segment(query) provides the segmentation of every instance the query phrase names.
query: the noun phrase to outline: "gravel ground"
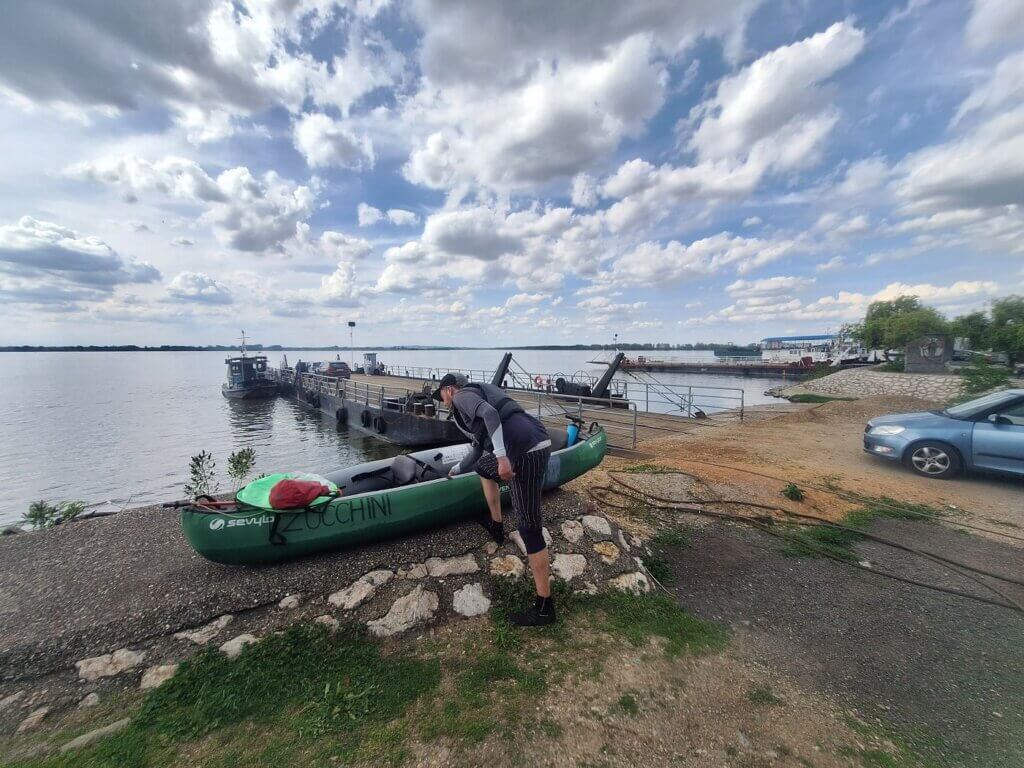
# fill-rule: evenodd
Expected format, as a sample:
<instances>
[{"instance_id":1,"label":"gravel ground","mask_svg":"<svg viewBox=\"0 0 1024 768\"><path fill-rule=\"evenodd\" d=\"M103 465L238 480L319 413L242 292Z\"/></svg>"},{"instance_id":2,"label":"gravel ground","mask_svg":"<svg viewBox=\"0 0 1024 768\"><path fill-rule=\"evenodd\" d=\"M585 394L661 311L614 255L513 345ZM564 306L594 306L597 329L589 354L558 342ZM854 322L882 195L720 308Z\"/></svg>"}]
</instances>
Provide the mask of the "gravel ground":
<instances>
[{"instance_id":1,"label":"gravel ground","mask_svg":"<svg viewBox=\"0 0 1024 768\"><path fill-rule=\"evenodd\" d=\"M184 540L176 512L150 506L109 517L79 522L48 531L0 538L0 683L50 673L77 660L154 637L201 625L224 613L237 613L272 604L289 594L323 594L340 589L370 570L462 554L489 541L482 527L470 521L389 542L279 564L257 567L225 566L203 560ZM557 491L545 496L546 524L583 511L576 495Z\"/></svg>"},{"instance_id":2,"label":"gravel ground","mask_svg":"<svg viewBox=\"0 0 1024 768\"><path fill-rule=\"evenodd\" d=\"M717 523L693 528L690 547L670 553L676 580L672 590L681 603L702 617L723 621L735 627L740 654L783 671L808 690L837 694L853 702L864 715L893 726L902 737L943 764L991 768L1024 766L1024 616L1011 611L881 578L823 559L796 559L781 555L778 541L750 529ZM966 535L938 525L882 520L872 529L879 534L1020 579L1024 573L1024 549ZM857 552L872 564L919 580L967 589L981 589L929 563L881 545L865 544ZM1024 603L1024 588L1008 587L1004 591Z\"/></svg>"}]
</instances>

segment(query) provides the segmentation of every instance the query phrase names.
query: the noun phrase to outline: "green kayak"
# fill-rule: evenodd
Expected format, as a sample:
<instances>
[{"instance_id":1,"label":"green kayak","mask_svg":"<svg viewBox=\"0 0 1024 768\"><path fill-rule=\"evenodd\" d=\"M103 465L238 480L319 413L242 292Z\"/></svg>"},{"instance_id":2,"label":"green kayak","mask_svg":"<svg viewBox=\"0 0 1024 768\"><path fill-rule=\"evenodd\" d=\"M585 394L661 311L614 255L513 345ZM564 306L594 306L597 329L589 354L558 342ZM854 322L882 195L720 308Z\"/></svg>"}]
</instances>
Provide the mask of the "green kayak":
<instances>
[{"instance_id":1,"label":"green kayak","mask_svg":"<svg viewBox=\"0 0 1024 768\"><path fill-rule=\"evenodd\" d=\"M201 556L218 563L244 565L274 562L396 537L480 515L486 512L486 503L477 473L469 473L448 480L447 473L471 448L468 444L431 449L330 472L322 478L340 489L341 497L319 499L305 509L280 511L248 504L244 490L240 491L233 506L216 508L196 504L182 508L182 528L189 543ZM565 433L550 429L553 444L544 485L546 491L568 482L600 464L607 449L607 437L598 426L589 436L565 448ZM503 499L508 494L507 486L502 487Z\"/></svg>"}]
</instances>

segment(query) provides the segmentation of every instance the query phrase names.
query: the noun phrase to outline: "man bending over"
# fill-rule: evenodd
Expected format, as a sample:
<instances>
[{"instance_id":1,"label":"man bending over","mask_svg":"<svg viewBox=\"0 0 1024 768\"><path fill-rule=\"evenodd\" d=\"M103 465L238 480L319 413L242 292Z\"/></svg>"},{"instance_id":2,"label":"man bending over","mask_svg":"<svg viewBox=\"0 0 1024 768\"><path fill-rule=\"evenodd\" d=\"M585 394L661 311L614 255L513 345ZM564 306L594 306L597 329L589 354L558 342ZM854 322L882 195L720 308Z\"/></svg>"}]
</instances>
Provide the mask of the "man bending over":
<instances>
[{"instance_id":1,"label":"man bending over","mask_svg":"<svg viewBox=\"0 0 1024 768\"><path fill-rule=\"evenodd\" d=\"M540 421L528 414L499 387L482 383L469 383L464 375L448 373L442 379L432 398L442 401L451 412L458 427L472 442L473 448L449 474L453 476L475 470L480 477L490 514L487 527L498 544L504 541L498 479L508 483L518 530L525 545L537 592L534 607L509 615L510 622L522 626L538 626L555 623L556 616L550 590L550 559L542 533L543 524L541 498L551 445L547 431Z\"/></svg>"}]
</instances>

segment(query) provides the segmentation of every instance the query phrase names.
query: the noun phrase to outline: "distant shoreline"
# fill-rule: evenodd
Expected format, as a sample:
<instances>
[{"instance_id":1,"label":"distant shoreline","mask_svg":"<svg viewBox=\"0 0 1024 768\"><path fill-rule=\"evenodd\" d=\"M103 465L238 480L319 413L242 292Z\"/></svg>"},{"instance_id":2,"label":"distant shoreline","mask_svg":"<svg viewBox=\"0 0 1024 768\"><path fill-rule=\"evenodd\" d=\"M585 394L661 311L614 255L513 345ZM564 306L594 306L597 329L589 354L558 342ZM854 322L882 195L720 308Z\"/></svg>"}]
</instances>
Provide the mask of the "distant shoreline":
<instances>
[{"instance_id":1,"label":"distant shoreline","mask_svg":"<svg viewBox=\"0 0 1024 768\"><path fill-rule=\"evenodd\" d=\"M361 352L482 350L544 351L612 351L616 350L661 353L684 351L757 351L756 345L739 345L704 343L677 345L667 348L656 348L650 345L622 343L615 347L605 344L509 346L486 347L470 346L366 346L358 347L336 346L315 347L307 346L255 345L247 346L248 352L278 352L301 351L328 352L357 351ZM219 345L201 346L169 345L152 346L118 345L40 346L21 345L0 347L0 352L167 352L200 351L235 352L240 347Z\"/></svg>"}]
</instances>

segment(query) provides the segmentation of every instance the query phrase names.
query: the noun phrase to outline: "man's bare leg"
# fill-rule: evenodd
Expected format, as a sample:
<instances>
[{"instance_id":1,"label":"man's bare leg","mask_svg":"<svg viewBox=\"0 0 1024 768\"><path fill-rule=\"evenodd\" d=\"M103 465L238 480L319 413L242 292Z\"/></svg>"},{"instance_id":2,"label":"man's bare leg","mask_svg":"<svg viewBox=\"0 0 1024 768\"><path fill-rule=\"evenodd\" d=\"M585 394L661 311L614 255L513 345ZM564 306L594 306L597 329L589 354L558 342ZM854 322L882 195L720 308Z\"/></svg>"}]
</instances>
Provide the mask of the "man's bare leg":
<instances>
[{"instance_id":1,"label":"man's bare leg","mask_svg":"<svg viewBox=\"0 0 1024 768\"><path fill-rule=\"evenodd\" d=\"M550 563L549 550L546 548L538 552L528 555L528 559L531 571L533 575L538 596L542 598L549 598L551 593L550 586Z\"/></svg>"},{"instance_id":2,"label":"man's bare leg","mask_svg":"<svg viewBox=\"0 0 1024 768\"><path fill-rule=\"evenodd\" d=\"M482 488L485 496L492 520L498 523L502 523L502 515L500 493L500 488L497 482L481 477Z\"/></svg>"}]
</instances>

